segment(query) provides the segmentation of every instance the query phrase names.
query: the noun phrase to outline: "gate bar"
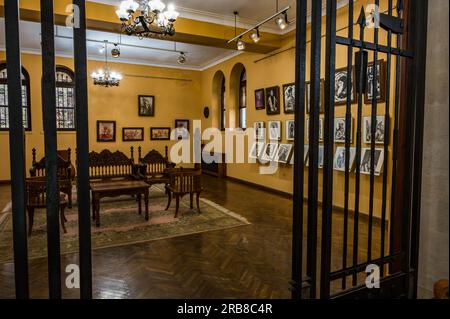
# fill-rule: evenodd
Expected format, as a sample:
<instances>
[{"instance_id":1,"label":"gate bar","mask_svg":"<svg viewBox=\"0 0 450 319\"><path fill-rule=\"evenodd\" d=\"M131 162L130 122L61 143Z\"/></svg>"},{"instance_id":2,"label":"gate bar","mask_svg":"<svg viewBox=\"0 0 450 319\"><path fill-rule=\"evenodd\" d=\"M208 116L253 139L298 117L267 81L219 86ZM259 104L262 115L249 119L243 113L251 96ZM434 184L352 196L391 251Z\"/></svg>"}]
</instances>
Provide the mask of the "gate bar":
<instances>
[{"instance_id":1,"label":"gate bar","mask_svg":"<svg viewBox=\"0 0 450 319\"><path fill-rule=\"evenodd\" d=\"M91 244L90 198L89 167L89 140L88 117L87 67L86 34L86 21L85 0L73 0L73 4L78 8L79 18L79 27L74 27L75 77L76 104L77 142L77 172L78 204L79 232L80 266L80 295L82 299L92 299L92 267Z\"/></svg>"},{"instance_id":2,"label":"gate bar","mask_svg":"<svg viewBox=\"0 0 450 319\"><path fill-rule=\"evenodd\" d=\"M296 54L296 87L295 91L297 95L295 110L295 132L294 159L295 163L294 168L294 192L293 217L292 270L292 298L297 300L302 298L302 281L303 267L302 263L303 255L303 225L304 203L304 151L305 129L305 91L306 69L306 41L307 19L307 0L297 0L297 22L296 45L297 49Z\"/></svg>"},{"instance_id":3,"label":"gate bar","mask_svg":"<svg viewBox=\"0 0 450 319\"><path fill-rule=\"evenodd\" d=\"M336 50L336 17L337 5L336 0L327 0L326 5L326 57L325 96L324 140L324 151L323 190L322 221L321 271L321 289L320 297L327 300L330 296L330 283L329 279L331 267L331 253L333 202L333 177L334 171L333 167L334 151L334 128L335 106L334 100L335 88Z\"/></svg>"},{"instance_id":4,"label":"gate bar","mask_svg":"<svg viewBox=\"0 0 450 319\"><path fill-rule=\"evenodd\" d=\"M57 144L56 113L56 95L55 62L54 29L53 4L53 0L40 0L41 22L42 64L42 100L44 129L45 151L46 181L47 239L48 261L49 295L50 299L57 299L61 298L61 268L60 245L59 204Z\"/></svg>"},{"instance_id":5,"label":"gate bar","mask_svg":"<svg viewBox=\"0 0 450 319\"><path fill-rule=\"evenodd\" d=\"M9 136L11 171L12 214L13 230L14 266L16 299L25 299L29 298L28 253L27 246L26 213L25 204L26 200L25 179L24 129L23 124L21 66L20 39L19 6L19 0L9 0L4 3L5 9L5 34L6 50L7 68L9 127Z\"/></svg>"},{"instance_id":6,"label":"gate bar","mask_svg":"<svg viewBox=\"0 0 450 319\"><path fill-rule=\"evenodd\" d=\"M310 298L314 299L316 297L317 275L317 230L318 202L318 163L319 141L319 123L320 101L320 93L321 51L321 35L322 13L322 0L314 0L312 4L311 39L311 44L310 93L311 99L309 125L309 135L310 147L308 181L308 217L307 270L307 275L310 281Z\"/></svg>"}]
</instances>

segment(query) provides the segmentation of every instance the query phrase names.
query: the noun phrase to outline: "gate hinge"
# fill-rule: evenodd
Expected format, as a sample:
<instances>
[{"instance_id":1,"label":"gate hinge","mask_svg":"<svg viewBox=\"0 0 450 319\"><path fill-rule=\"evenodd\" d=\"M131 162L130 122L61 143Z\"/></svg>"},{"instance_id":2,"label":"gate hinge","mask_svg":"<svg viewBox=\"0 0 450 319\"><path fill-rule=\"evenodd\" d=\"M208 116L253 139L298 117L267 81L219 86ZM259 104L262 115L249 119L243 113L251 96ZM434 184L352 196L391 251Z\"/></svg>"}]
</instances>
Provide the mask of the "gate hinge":
<instances>
[{"instance_id":1,"label":"gate hinge","mask_svg":"<svg viewBox=\"0 0 450 319\"><path fill-rule=\"evenodd\" d=\"M385 14L381 13L380 14L380 26L384 29L388 31L391 31L396 34L403 34L404 32L404 20L400 18Z\"/></svg>"}]
</instances>

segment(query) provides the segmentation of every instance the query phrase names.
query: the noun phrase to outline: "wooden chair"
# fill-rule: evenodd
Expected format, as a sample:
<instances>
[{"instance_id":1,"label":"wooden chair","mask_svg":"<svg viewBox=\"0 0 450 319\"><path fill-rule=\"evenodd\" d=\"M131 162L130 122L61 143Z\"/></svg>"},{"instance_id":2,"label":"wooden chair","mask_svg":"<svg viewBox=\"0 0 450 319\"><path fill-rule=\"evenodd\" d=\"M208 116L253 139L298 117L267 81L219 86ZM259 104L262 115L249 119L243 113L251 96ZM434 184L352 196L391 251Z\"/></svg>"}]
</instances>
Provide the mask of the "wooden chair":
<instances>
[{"instance_id":1,"label":"wooden chair","mask_svg":"<svg viewBox=\"0 0 450 319\"><path fill-rule=\"evenodd\" d=\"M75 174L74 167L71 162L71 150L70 148L66 151L58 151L58 179L64 180L68 180L71 182L60 186L60 191L68 196L68 207L72 209L72 182L74 179ZM45 157L38 162L36 160L36 150L34 147L32 150L32 167L30 170L30 175L32 178L39 177L45 177L46 168L45 167Z\"/></svg>"},{"instance_id":2,"label":"wooden chair","mask_svg":"<svg viewBox=\"0 0 450 319\"><path fill-rule=\"evenodd\" d=\"M26 180L26 184L27 198L26 206L28 214L29 223L28 228L28 236L31 236L34 222L34 215L35 209L45 209L47 204L46 197L46 182L45 178L38 177L36 178L31 178ZM59 204L60 208L60 220L62 229L64 233L68 233L65 227L66 218L64 212L68 205L65 194L61 193L60 194ZM67 180L60 180L59 183L60 188L66 187L70 184L71 186L71 181L66 179Z\"/></svg>"},{"instance_id":3,"label":"wooden chair","mask_svg":"<svg viewBox=\"0 0 450 319\"><path fill-rule=\"evenodd\" d=\"M119 151L113 153L109 150L103 150L102 152L98 153L94 151L90 152L89 157L89 175L91 180L107 181L116 180L135 180L139 179L137 166L134 162L134 147L130 148L131 159L123 153Z\"/></svg>"},{"instance_id":4,"label":"wooden chair","mask_svg":"<svg viewBox=\"0 0 450 319\"><path fill-rule=\"evenodd\" d=\"M175 218L178 218L179 204L181 198L188 194L190 195L190 208L193 209L193 197L196 193L196 202L197 208L199 213L201 213L200 206L200 194L203 190L201 183L201 178L202 172L198 169L185 169L181 168L179 169L173 169L168 171L170 177L170 181L166 188L168 195L168 204L166 210L167 211L170 207L172 196L174 196L176 200L176 207Z\"/></svg>"},{"instance_id":5,"label":"wooden chair","mask_svg":"<svg viewBox=\"0 0 450 319\"><path fill-rule=\"evenodd\" d=\"M140 170L140 174L141 178L145 180L150 186L157 184L163 184L168 185L170 181L170 177L168 171L174 168L175 164L171 163L168 159L168 148L166 145L165 150L165 156L161 155L157 150L153 150L148 153L142 158L142 149L140 146L138 149Z\"/></svg>"}]
</instances>

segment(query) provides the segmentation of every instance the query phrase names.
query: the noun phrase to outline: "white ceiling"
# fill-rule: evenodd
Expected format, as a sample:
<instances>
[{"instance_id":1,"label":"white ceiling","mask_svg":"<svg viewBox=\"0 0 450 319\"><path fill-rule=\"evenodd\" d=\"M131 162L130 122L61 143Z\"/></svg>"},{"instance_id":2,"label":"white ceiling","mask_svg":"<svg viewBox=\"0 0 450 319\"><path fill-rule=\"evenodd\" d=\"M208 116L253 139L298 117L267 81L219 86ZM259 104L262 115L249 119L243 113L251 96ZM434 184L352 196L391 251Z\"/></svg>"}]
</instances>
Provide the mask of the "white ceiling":
<instances>
[{"instance_id":1,"label":"white ceiling","mask_svg":"<svg viewBox=\"0 0 450 319\"><path fill-rule=\"evenodd\" d=\"M116 62L188 69L199 70L203 70L219 62L230 58L238 54L236 51L204 46L181 43L176 44L176 50L186 52L187 62L182 65L177 62L179 53L159 50L156 49L174 50L175 43L171 41L151 39L144 39L140 40L136 37L131 37L124 35L121 38L121 57L118 59L114 59L109 55L109 61ZM20 29L21 39L21 49L23 53L40 54L41 49L40 38L40 24L31 22L21 21ZM88 59L104 61L104 53L100 53L104 40L114 43L119 42L119 35L111 33L87 30L87 39ZM57 27L56 31L55 46L56 55L64 57L73 57L73 50L72 29L63 27ZM5 45L4 26L4 19L0 19L0 49L4 49ZM108 46L108 53L113 48L112 44ZM126 46L129 45L140 46L138 47Z\"/></svg>"}]
</instances>

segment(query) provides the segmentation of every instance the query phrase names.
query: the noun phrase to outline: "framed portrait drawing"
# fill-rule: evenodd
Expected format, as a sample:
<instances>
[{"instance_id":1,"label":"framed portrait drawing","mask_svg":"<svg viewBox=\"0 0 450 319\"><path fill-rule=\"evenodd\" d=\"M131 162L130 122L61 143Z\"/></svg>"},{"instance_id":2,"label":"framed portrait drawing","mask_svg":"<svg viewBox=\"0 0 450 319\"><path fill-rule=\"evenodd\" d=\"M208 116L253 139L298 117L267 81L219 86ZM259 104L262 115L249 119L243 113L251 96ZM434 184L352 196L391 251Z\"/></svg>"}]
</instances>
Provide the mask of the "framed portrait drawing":
<instances>
[{"instance_id":1,"label":"framed portrait drawing","mask_svg":"<svg viewBox=\"0 0 450 319\"><path fill-rule=\"evenodd\" d=\"M249 154L249 158L256 159L260 159L265 147L265 143L263 142L255 142L252 147Z\"/></svg>"},{"instance_id":2,"label":"framed portrait drawing","mask_svg":"<svg viewBox=\"0 0 450 319\"><path fill-rule=\"evenodd\" d=\"M322 142L324 137L324 133L323 118L319 118L319 141ZM306 121L306 125L305 127L306 131L305 133L306 139L309 143L309 129L310 121L309 117Z\"/></svg>"},{"instance_id":3,"label":"framed portrait drawing","mask_svg":"<svg viewBox=\"0 0 450 319\"><path fill-rule=\"evenodd\" d=\"M386 61L382 60L378 60L376 64L372 63L369 63L367 69L367 84L365 98L365 104L372 104L373 94L374 89L373 85L374 78L376 78L376 99L377 103L384 103L386 100ZM375 72L374 72L376 68L376 77L374 76ZM376 67L373 66L376 65Z\"/></svg>"},{"instance_id":4,"label":"framed portrait drawing","mask_svg":"<svg viewBox=\"0 0 450 319\"><path fill-rule=\"evenodd\" d=\"M256 140L264 140L265 138L265 122L260 121L254 123L254 136Z\"/></svg>"},{"instance_id":5,"label":"framed portrait drawing","mask_svg":"<svg viewBox=\"0 0 450 319\"><path fill-rule=\"evenodd\" d=\"M122 131L122 140L125 142L144 141L144 128L123 128Z\"/></svg>"},{"instance_id":6,"label":"framed portrait drawing","mask_svg":"<svg viewBox=\"0 0 450 319\"><path fill-rule=\"evenodd\" d=\"M370 175L371 173L371 153L372 155L371 149L367 148L366 148L362 150L360 169L360 170L362 174ZM382 172L384 163L384 149L375 149L375 168L374 175L376 176L380 176Z\"/></svg>"},{"instance_id":7,"label":"framed portrait drawing","mask_svg":"<svg viewBox=\"0 0 450 319\"><path fill-rule=\"evenodd\" d=\"M266 109L267 115L278 115L281 113L280 108L280 90L279 86L274 86L276 87L267 88L265 92L266 98Z\"/></svg>"},{"instance_id":8,"label":"framed portrait drawing","mask_svg":"<svg viewBox=\"0 0 450 319\"><path fill-rule=\"evenodd\" d=\"M276 155L274 159L276 162L281 163L287 164L292 151L293 145L291 144L280 144L276 153Z\"/></svg>"},{"instance_id":9,"label":"framed portrait drawing","mask_svg":"<svg viewBox=\"0 0 450 319\"><path fill-rule=\"evenodd\" d=\"M319 108L319 113L324 113L325 111L325 80L321 78L320 85L320 89ZM311 99L310 101L311 94L311 84L310 82L306 82L306 92L305 96L306 100L306 111L308 115L310 112Z\"/></svg>"},{"instance_id":10,"label":"framed portrait drawing","mask_svg":"<svg viewBox=\"0 0 450 319\"><path fill-rule=\"evenodd\" d=\"M176 120L175 121L175 126L176 138L181 139L188 139L190 134L189 132L190 128L190 121L187 119L178 119Z\"/></svg>"},{"instance_id":11,"label":"framed portrait drawing","mask_svg":"<svg viewBox=\"0 0 450 319\"><path fill-rule=\"evenodd\" d=\"M346 119L344 118L335 118L334 123L334 139L335 143L345 143L346 139ZM353 141L353 118L350 122L350 143L354 142Z\"/></svg>"},{"instance_id":12,"label":"framed portrait drawing","mask_svg":"<svg viewBox=\"0 0 450 319\"><path fill-rule=\"evenodd\" d=\"M97 121L97 142L115 142L116 140L116 122L114 121Z\"/></svg>"},{"instance_id":13,"label":"framed portrait drawing","mask_svg":"<svg viewBox=\"0 0 450 319\"><path fill-rule=\"evenodd\" d=\"M262 156L262 160L268 162L269 162L273 161L277 153L278 145L277 143L267 143L265 147Z\"/></svg>"},{"instance_id":14,"label":"framed portrait drawing","mask_svg":"<svg viewBox=\"0 0 450 319\"><path fill-rule=\"evenodd\" d=\"M139 95L138 99L139 115L139 116L144 117L154 117L155 115L155 97L153 96Z\"/></svg>"},{"instance_id":15,"label":"framed portrait drawing","mask_svg":"<svg viewBox=\"0 0 450 319\"><path fill-rule=\"evenodd\" d=\"M265 90L263 89L257 89L259 90L255 90L255 106L256 110L263 110L265 107Z\"/></svg>"},{"instance_id":16,"label":"framed portrait drawing","mask_svg":"<svg viewBox=\"0 0 450 319\"><path fill-rule=\"evenodd\" d=\"M167 127L154 127L156 128L151 128L150 131L151 140L154 141L161 141L170 140L171 128Z\"/></svg>"},{"instance_id":17,"label":"framed portrait drawing","mask_svg":"<svg viewBox=\"0 0 450 319\"><path fill-rule=\"evenodd\" d=\"M376 144L384 144L385 142L385 129L386 125L385 120L385 116L378 116L377 115L376 120L375 145ZM364 143L369 144L371 144L372 140L371 138L372 134L372 118L370 117L364 117L363 139Z\"/></svg>"},{"instance_id":18,"label":"framed portrait drawing","mask_svg":"<svg viewBox=\"0 0 450 319\"><path fill-rule=\"evenodd\" d=\"M295 120L287 120L286 123L286 140L289 141L294 141L295 139Z\"/></svg>"},{"instance_id":19,"label":"framed portrait drawing","mask_svg":"<svg viewBox=\"0 0 450 319\"><path fill-rule=\"evenodd\" d=\"M289 83L291 84L287 84L283 85L283 93L284 113L287 114L293 114L295 111L295 83Z\"/></svg>"},{"instance_id":20,"label":"framed portrait drawing","mask_svg":"<svg viewBox=\"0 0 450 319\"><path fill-rule=\"evenodd\" d=\"M346 160L346 148L344 147L337 147L336 152L334 157L333 166L334 170L339 171L345 172ZM353 148L350 148L349 167L349 172L351 172L353 168L355 160L356 154L356 148L351 147Z\"/></svg>"},{"instance_id":21,"label":"framed portrait drawing","mask_svg":"<svg viewBox=\"0 0 450 319\"><path fill-rule=\"evenodd\" d=\"M269 135L269 140L272 141L281 141L281 122L279 121L269 121L268 125Z\"/></svg>"},{"instance_id":22,"label":"framed portrait drawing","mask_svg":"<svg viewBox=\"0 0 450 319\"><path fill-rule=\"evenodd\" d=\"M343 68L335 70L335 98L334 98L336 106L342 105L346 105L347 101L347 94L350 94L351 98L351 102L352 104L356 103L356 88L354 78L355 80L355 71L352 66L351 82L352 84L350 88L347 87L348 72L347 68Z\"/></svg>"}]
</instances>

